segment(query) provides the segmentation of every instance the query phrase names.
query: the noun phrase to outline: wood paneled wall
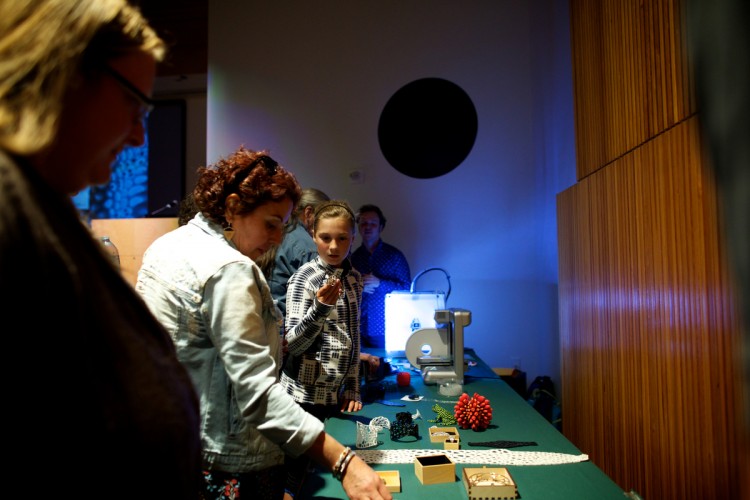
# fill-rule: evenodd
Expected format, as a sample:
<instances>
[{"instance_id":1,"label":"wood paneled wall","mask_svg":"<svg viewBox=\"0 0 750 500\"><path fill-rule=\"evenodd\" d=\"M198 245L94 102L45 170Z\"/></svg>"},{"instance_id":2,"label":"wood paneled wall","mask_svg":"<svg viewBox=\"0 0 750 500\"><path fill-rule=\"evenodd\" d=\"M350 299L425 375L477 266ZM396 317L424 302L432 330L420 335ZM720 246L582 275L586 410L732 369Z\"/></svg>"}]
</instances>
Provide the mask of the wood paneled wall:
<instances>
[{"instance_id":1,"label":"wood paneled wall","mask_svg":"<svg viewBox=\"0 0 750 500\"><path fill-rule=\"evenodd\" d=\"M570 0L579 183L558 195L559 280L563 423L563 433L626 491L633 489L647 499L738 498L742 460L741 433L740 323L722 231L718 196L711 172L705 164L685 47L684 8L681 1L655 0L638 2Z\"/></svg>"},{"instance_id":2,"label":"wood paneled wall","mask_svg":"<svg viewBox=\"0 0 750 500\"><path fill-rule=\"evenodd\" d=\"M570 0L571 36L577 142L577 171L579 179L635 148L696 112L690 64L686 49L685 11L682 0Z\"/></svg>"}]
</instances>

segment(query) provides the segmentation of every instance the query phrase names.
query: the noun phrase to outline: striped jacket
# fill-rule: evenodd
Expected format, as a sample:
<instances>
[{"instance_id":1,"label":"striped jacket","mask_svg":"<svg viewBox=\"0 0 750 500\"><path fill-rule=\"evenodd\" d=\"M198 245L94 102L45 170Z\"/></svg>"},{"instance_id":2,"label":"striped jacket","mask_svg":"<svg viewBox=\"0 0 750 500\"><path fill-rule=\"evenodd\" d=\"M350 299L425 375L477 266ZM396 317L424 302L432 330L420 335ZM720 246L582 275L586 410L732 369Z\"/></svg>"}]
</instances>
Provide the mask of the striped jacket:
<instances>
[{"instance_id":1,"label":"striped jacket","mask_svg":"<svg viewBox=\"0 0 750 500\"><path fill-rule=\"evenodd\" d=\"M359 323L362 294L362 277L345 259L343 268L337 269L327 264L318 256L313 260L303 265L289 279L287 293L287 311L285 323L289 354L281 376L281 384L293 398L300 403L333 405L338 404L340 396L346 399L360 401L360 336ZM330 274L341 273L345 291L335 305L326 305L317 300L316 293Z\"/></svg>"}]
</instances>

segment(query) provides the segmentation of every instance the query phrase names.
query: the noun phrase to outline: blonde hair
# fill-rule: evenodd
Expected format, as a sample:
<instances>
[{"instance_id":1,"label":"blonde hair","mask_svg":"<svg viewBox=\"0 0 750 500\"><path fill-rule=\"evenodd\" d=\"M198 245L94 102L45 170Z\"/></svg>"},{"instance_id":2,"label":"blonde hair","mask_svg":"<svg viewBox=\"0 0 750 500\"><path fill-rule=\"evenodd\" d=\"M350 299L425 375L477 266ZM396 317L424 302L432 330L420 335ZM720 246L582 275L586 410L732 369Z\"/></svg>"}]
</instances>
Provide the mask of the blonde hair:
<instances>
[{"instance_id":1,"label":"blonde hair","mask_svg":"<svg viewBox=\"0 0 750 500\"><path fill-rule=\"evenodd\" d=\"M91 71L103 66L109 60L132 51L141 51L152 55L157 62L163 60L167 47L137 8L129 4L127 0L1 0L0 5L0 148L18 155L29 155L42 150L54 140L65 95L70 87L91 76Z\"/></svg>"}]
</instances>

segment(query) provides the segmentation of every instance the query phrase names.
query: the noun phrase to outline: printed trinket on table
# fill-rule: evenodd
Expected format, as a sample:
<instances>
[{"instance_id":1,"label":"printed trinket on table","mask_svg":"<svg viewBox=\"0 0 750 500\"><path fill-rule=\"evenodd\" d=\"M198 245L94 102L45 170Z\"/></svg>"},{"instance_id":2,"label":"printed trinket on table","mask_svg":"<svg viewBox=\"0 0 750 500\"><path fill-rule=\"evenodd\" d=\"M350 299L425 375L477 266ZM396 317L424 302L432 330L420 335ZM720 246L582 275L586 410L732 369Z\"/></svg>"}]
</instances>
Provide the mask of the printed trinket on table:
<instances>
[{"instance_id":1,"label":"printed trinket on table","mask_svg":"<svg viewBox=\"0 0 750 500\"><path fill-rule=\"evenodd\" d=\"M430 441L433 443L438 443L443 442L450 437L456 437L459 435L457 427L443 427L431 426L429 429Z\"/></svg>"},{"instance_id":2,"label":"printed trinket on table","mask_svg":"<svg viewBox=\"0 0 750 500\"><path fill-rule=\"evenodd\" d=\"M485 466L481 468L464 468L462 472L462 479L468 495L469 500L512 500L518 498L517 487L507 468L499 467L495 467L489 468Z\"/></svg>"}]
</instances>

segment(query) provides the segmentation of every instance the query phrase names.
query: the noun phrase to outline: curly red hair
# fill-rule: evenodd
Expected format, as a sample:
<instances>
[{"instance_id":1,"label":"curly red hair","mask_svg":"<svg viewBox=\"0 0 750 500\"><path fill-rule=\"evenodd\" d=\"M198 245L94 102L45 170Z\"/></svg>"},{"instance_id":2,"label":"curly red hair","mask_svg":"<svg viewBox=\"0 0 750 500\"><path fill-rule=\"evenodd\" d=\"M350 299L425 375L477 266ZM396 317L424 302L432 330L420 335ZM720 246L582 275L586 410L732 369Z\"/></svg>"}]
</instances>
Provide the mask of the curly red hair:
<instances>
[{"instance_id":1,"label":"curly red hair","mask_svg":"<svg viewBox=\"0 0 750 500\"><path fill-rule=\"evenodd\" d=\"M240 201L237 213L244 214L252 212L259 206L270 201L278 201L288 197L292 202L295 209L298 204L302 194L300 186L294 175L270 157L266 151L254 151L241 146L228 157L223 157L213 164L198 170L199 176L193 195L196 206L207 218L225 227L226 198L232 194L238 194Z\"/></svg>"}]
</instances>

